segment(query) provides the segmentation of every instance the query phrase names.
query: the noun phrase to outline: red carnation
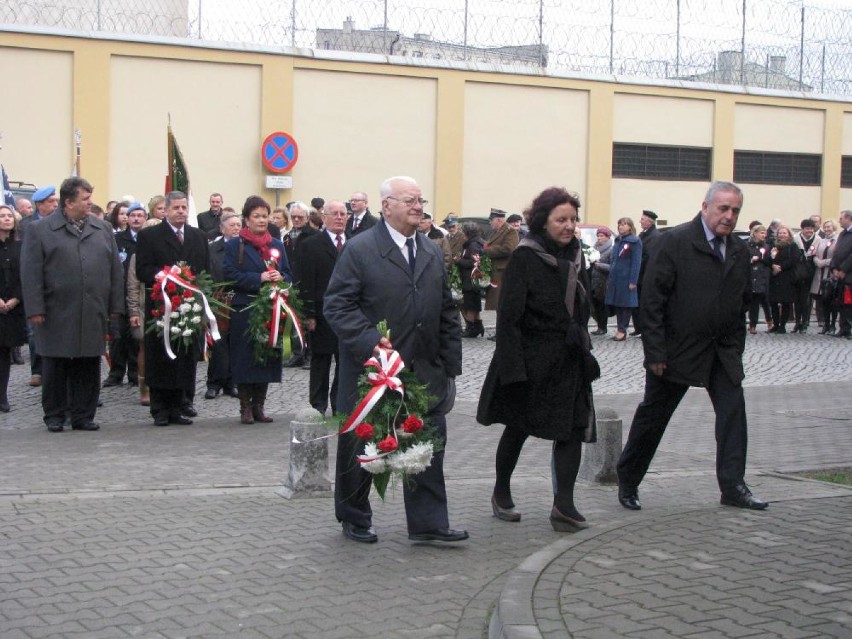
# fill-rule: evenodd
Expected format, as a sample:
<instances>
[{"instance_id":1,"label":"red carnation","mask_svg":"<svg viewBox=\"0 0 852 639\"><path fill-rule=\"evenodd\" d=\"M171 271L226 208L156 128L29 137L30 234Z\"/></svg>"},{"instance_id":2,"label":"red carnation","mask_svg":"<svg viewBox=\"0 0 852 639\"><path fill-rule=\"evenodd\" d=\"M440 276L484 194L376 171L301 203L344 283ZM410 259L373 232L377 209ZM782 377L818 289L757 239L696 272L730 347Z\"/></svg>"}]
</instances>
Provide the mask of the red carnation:
<instances>
[{"instance_id":1,"label":"red carnation","mask_svg":"<svg viewBox=\"0 0 852 639\"><path fill-rule=\"evenodd\" d=\"M267 320L265 323L265 328L270 329L271 329L272 325L272 321L271 320Z\"/></svg>"},{"instance_id":2,"label":"red carnation","mask_svg":"<svg viewBox=\"0 0 852 639\"><path fill-rule=\"evenodd\" d=\"M398 444L396 439L389 434L385 439L381 440L377 445L378 448L381 452L388 453L392 452L398 448Z\"/></svg>"},{"instance_id":3,"label":"red carnation","mask_svg":"<svg viewBox=\"0 0 852 639\"><path fill-rule=\"evenodd\" d=\"M151 312L151 316L155 318L160 317L160 311L157 309L152 309Z\"/></svg>"},{"instance_id":4,"label":"red carnation","mask_svg":"<svg viewBox=\"0 0 852 639\"><path fill-rule=\"evenodd\" d=\"M182 301L182 300L180 296L174 296L171 298L171 302L173 307L177 307L181 305Z\"/></svg>"},{"instance_id":5,"label":"red carnation","mask_svg":"<svg viewBox=\"0 0 852 639\"><path fill-rule=\"evenodd\" d=\"M184 291L183 295L184 299L191 299L194 297L194 293L188 289Z\"/></svg>"},{"instance_id":6,"label":"red carnation","mask_svg":"<svg viewBox=\"0 0 852 639\"><path fill-rule=\"evenodd\" d=\"M423 426L423 422L420 418L415 415L409 415L405 420L402 425L403 431L406 433L412 434L420 430Z\"/></svg>"},{"instance_id":7,"label":"red carnation","mask_svg":"<svg viewBox=\"0 0 852 639\"><path fill-rule=\"evenodd\" d=\"M162 290L158 287L152 290L151 297L154 300L162 300L163 298Z\"/></svg>"},{"instance_id":8,"label":"red carnation","mask_svg":"<svg viewBox=\"0 0 852 639\"><path fill-rule=\"evenodd\" d=\"M360 424L355 428L354 432L357 437L362 440L369 440L374 436L375 432L374 426L366 422Z\"/></svg>"},{"instance_id":9,"label":"red carnation","mask_svg":"<svg viewBox=\"0 0 852 639\"><path fill-rule=\"evenodd\" d=\"M173 282L169 281L166 285L166 292L170 294L176 293L177 289L177 285Z\"/></svg>"}]
</instances>

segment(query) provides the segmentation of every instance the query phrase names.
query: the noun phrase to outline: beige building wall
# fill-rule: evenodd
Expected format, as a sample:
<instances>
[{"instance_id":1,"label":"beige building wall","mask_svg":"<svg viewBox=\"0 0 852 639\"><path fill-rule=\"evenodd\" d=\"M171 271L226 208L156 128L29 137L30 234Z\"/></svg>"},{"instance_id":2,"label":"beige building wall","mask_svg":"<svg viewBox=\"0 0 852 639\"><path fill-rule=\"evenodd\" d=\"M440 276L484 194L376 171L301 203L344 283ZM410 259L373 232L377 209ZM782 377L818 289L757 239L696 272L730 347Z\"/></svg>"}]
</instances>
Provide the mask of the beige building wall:
<instances>
[{"instance_id":1,"label":"beige building wall","mask_svg":"<svg viewBox=\"0 0 852 639\"><path fill-rule=\"evenodd\" d=\"M468 82L465 90L462 216L488 216L491 206L511 212L522 212L540 191L551 186L562 186L579 193L583 203L587 188L587 155L589 122L588 91Z\"/></svg>"},{"instance_id":2,"label":"beige building wall","mask_svg":"<svg viewBox=\"0 0 852 639\"><path fill-rule=\"evenodd\" d=\"M130 193L145 203L153 195L163 192L167 167L167 127L170 116L173 130L186 162L197 211L207 210L208 195L215 190L222 193L226 204L240 210L246 196L263 190L260 168L262 82L260 66L157 59L140 57L112 56L110 68L111 77L108 194L94 199L101 203Z\"/></svg>"},{"instance_id":3,"label":"beige building wall","mask_svg":"<svg viewBox=\"0 0 852 639\"><path fill-rule=\"evenodd\" d=\"M736 150L749 150L769 152L804 153L819 154L823 153L823 133L825 125L825 112L819 109L795 108L748 104L738 104L735 111L734 142Z\"/></svg>"},{"instance_id":4,"label":"beige building wall","mask_svg":"<svg viewBox=\"0 0 852 639\"><path fill-rule=\"evenodd\" d=\"M843 156L848 156L852 157L852 111L843 113L842 120L841 145L841 152ZM839 210L852 210L852 188L842 188L840 191L840 203Z\"/></svg>"},{"instance_id":5,"label":"beige building wall","mask_svg":"<svg viewBox=\"0 0 852 639\"><path fill-rule=\"evenodd\" d=\"M614 97L613 142L704 147L713 147L714 123L714 104L713 100L618 93ZM614 178L612 182L612 207L607 224L614 230L619 217L631 217L637 226L642 210L653 210L659 215L659 226L672 226L689 220L697 213L707 188L708 182L649 180Z\"/></svg>"},{"instance_id":6,"label":"beige building wall","mask_svg":"<svg viewBox=\"0 0 852 639\"><path fill-rule=\"evenodd\" d=\"M10 180L33 183L39 186L54 184L58 187L62 179L70 175L74 164L74 139L72 121L72 104L73 56L71 52L13 48L0 46L0 69L14 70L14 81L7 75L6 90L0 102L0 131L2 135L0 161L5 166Z\"/></svg>"},{"instance_id":7,"label":"beige building wall","mask_svg":"<svg viewBox=\"0 0 852 639\"><path fill-rule=\"evenodd\" d=\"M292 198L309 202L312 197L320 196L326 199L346 199L355 191L367 192L372 212L380 211L379 186L384 179L397 175L407 175L417 180L427 200L435 201L435 173L437 81L431 78L381 76L377 74L298 69L294 72L293 95L293 134L299 146L299 159L292 173L293 183Z\"/></svg>"}]
</instances>

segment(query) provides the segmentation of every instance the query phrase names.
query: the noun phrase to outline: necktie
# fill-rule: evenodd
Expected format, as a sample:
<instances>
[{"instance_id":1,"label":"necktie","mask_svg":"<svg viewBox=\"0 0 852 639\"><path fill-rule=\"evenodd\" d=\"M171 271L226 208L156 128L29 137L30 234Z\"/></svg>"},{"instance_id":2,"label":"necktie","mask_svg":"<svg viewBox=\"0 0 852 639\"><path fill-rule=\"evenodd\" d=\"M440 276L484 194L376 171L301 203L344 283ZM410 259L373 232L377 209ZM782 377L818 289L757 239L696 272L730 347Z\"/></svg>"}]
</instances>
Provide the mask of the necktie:
<instances>
[{"instance_id":1,"label":"necktie","mask_svg":"<svg viewBox=\"0 0 852 639\"><path fill-rule=\"evenodd\" d=\"M343 245L341 235L337 233L336 238L336 248L338 253L340 253Z\"/></svg>"},{"instance_id":2,"label":"necktie","mask_svg":"<svg viewBox=\"0 0 852 639\"><path fill-rule=\"evenodd\" d=\"M725 259L722 250L723 240L721 237L717 236L712 239L713 249L714 253L721 263L725 261Z\"/></svg>"},{"instance_id":3,"label":"necktie","mask_svg":"<svg viewBox=\"0 0 852 639\"><path fill-rule=\"evenodd\" d=\"M407 238L406 241L408 261L411 270L413 273L415 266L414 240L414 238Z\"/></svg>"},{"instance_id":4,"label":"necktie","mask_svg":"<svg viewBox=\"0 0 852 639\"><path fill-rule=\"evenodd\" d=\"M182 229L177 229L176 234L178 240L182 245L184 240L183 236L183 232Z\"/></svg>"},{"instance_id":5,"label":"necktie","mask_svg":"<svg viewBox=\"0 0 852 639\"><path fill-rule=\"evenodd\" d=\"M357 216L353 216L352 226L352 230L353 232L357 229L359 224L359 220Z\"/></svg>"}]
</instances>

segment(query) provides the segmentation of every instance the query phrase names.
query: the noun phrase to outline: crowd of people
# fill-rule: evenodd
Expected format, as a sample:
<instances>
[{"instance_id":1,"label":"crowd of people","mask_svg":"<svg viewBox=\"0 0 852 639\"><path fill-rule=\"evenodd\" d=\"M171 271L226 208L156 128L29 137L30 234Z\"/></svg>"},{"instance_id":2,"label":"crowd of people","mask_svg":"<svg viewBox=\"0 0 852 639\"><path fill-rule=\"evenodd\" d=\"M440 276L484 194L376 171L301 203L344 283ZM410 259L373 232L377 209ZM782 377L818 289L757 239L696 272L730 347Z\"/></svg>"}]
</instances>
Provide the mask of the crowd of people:
<instances>
[{"instance_id":1,"label":"crowd of people","mask_svg":"<svg viewBox=\"0 0 852 639\"><path fill-rule=\"evenodd\" d=\"M392 177L381 184L381 213L371 213L367 193L354 192L347 201L315 199L274 208L260 196L249 196L239 211L227 206L221 193L211 194L208 208L190 225L188 195L177 191L152 198L146 206L129 196L100 207L92 203L94 187L81 177L71 177L57 189L45 186L0 213L0 412L11 410L7 393L10 363L24 361L16 350L28 343L32 386L41 386L44 421L49 431L97 430L101 358L108 340L109 372L102 386L136 384L156 426L193 423L197 362L208 357L205 400L224 395L238 398L240 423L271 423L265 404L269 383L280 383L286 365L309 368L309 403L322 414L353 411L364 360L392 344L375 326L386 319L394 336L392 345L433 396L427 416L438 442L430 467L403 485L409 534L413 541L462 541L468 532L449 527L443 472L446 417L454 402L454 379L461 371L461 339L483 337L482 306L497 313L494 354L481 394L477 420L505 425L495 456L496 478L491 504L495 518L514 523L522 518L511 497L511 477L528 436L553 440L554 503L549 517L555 531L577 531L589 526L573 501L582 443L596 439L592 383L601 373L591 350L591 335L606 335L609 316L616 316L615 342L641 335L645 352L646 389L618 467L620 503L627 509L641 509L637 490L672 414L690 385L707 387L716 411L717 471L722 504L760 510L767 506L745 486L746 432L741 360L746 335L755 333L761 307L769 333L807 332L814 309L822 333L849 338L852 298L852 211L842 211L839 222L804 219L797 234L778 221L751 224L747 243L733 234L743 202L742 190L728 182L713 183L695 220L661 233L654 211L642 211L640 234L630 217L619 218L616 233L599 226L594 247L585 246L578 231L580 198L564 189L550 188L537 195L523 217L492 208L488 242L477 224L460 225L453 213L437 226L415 179ZM377 541L369 505L370 477L358 462L359 440L350 432L339 437L334 509L348 539L370 543ZM291 283L299 294L299 316L284 348L258 349L256 300L290 290ZM203 271L212 275L214 306L206 322L218 327L208 345L199 331L169 328L169 319L193 310L193 302L171 296ZM460 283L460 299L454 299L449 285L454 270Z\"/></svg>"}]
</instances>

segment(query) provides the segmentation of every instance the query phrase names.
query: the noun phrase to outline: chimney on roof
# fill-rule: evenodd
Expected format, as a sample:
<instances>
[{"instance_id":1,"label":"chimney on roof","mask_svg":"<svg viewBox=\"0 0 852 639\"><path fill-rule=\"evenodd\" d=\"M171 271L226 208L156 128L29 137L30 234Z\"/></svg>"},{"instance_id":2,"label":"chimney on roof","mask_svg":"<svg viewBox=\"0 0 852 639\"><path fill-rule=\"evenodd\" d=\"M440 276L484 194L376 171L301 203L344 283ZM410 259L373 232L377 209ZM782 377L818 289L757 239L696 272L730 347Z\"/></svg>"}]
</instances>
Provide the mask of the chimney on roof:
<instances>
[{"instance_id":1,"label":"chimney on roof","mask_svg":"<svg viewBox=\"0 0 852 639\"><path fill-rule=\"evenodd\" d=\"M780 74L785 74L786 56L770 56L769 61L769 68L772 72Z\"/></svg>"},{"instance_id":2,"label":"chimney on roof","mask_svg":"<svg viewBox=\"0 0 852 639\"><path fill-rule=\"evenodd\" d=\"M352 33L354 26L354 22L351 17L352 16L347 16L343 24L343 29L344 33Z\"/></svg>"}]
</instances>

